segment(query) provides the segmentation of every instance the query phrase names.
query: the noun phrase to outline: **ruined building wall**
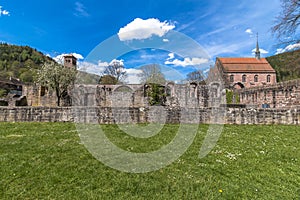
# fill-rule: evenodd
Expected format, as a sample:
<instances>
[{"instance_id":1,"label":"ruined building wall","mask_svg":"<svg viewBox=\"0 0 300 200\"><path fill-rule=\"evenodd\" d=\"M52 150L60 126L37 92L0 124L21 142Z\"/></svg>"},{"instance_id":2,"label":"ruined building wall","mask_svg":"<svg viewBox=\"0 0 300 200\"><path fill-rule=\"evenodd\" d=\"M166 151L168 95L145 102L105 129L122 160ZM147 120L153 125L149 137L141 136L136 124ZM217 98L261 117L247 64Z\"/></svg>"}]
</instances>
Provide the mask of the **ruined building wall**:
<instances>
[{"instance_id":1,"label":"ruined building wall","mask_svg":"<svg viewBox=\"0 0 300 200\"><path fill-rule=\"evenodd\" d=\"M269 105L270 108L289 108L291 107L300 105L300 79L295 80L283 82L282 82L272 85L258 87L238 90L236 91L239 93L240 101L241 104L252 105L259 107L262 107L264 103L265 104Z\"/></svg>"},{"instance_id":2,"label":"ruined building wall","mask_svg":"<svg viewBox=\"0 0 300 200\"><path fill-rule=\"evenodd\" d=\"M89 106L112 107L145 107L149 106L149 98L148 94L149 86L145 84L146 85L76 85L73 91L72 90L72 95L74 100L73 105L80 106ZM168 83L164 86L164 91L165 99L164 106L181 107L197 108L206 107L217 106L222 103L224 104L224 97L221 96L225 94L223 94L219 83L215 83L209 86L205 85L200 85L194 82L186 84L180 84Z\"/></svg>"}]
</instances>

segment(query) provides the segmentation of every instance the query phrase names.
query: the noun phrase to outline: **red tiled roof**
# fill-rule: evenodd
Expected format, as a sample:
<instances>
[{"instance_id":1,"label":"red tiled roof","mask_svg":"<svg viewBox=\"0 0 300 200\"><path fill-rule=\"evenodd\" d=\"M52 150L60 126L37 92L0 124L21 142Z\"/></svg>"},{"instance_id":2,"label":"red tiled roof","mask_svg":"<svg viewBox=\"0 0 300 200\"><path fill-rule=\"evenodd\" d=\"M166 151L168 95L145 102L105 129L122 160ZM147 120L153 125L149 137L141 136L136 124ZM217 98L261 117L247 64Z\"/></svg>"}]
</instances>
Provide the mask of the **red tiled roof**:
<instances>
[{"instance_id":1,"label":"red tiled roof","mask_svg":"<svg viewBox=\"0 0 300 200\"><path fill-rule=\"evenodd\" d=\"M243 72L245 73L256 72L275 73L275 71L265 58L258 59L254 58L217 58L217 59L225 71L226 72Z\"/></svg>"}]
</instances>

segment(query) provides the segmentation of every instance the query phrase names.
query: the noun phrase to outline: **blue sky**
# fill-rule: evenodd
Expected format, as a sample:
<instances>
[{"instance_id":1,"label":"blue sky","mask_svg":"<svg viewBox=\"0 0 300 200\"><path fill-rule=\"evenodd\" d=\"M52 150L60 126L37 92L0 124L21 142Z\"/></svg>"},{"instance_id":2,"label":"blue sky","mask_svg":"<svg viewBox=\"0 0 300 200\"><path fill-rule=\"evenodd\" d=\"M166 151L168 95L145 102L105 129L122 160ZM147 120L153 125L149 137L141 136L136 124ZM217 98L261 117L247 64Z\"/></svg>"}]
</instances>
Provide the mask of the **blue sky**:
<instances>
[{"instance_id":1,"label":"blue sky","mask_svg":"<svg viewBox=\"0 0 300 200\"><path fill-rule=\"evenodd\" d=\"M278 42L272 35L270 29L281 10L280 0L254 0L250 1L242 0L208 0L204 1L198 0L164 0L160 1L154 0L131 0L123 1L119 0L101 1L82 0L78 1L68 0L60 1L56 0L40 1L0 0L0 41L20 45L28 45L53 57L66 53L75 53L81 60L81 66L87 66L89 62L93 62L100 72L103 66L113 59L104 56L108 52L115 56L115 59L121 60L128 69L151 63L157 63L179 71L183 76L193 69L194 65L203 64L202 69L209 67L216 57L253 57L252 51L255 47L256 41L256 33L258 32L261 51L263 57L273 55L279 51L284 51L285 47L277 46ZM115 48L120 48L119 44L108 44L104 42L114 37L119 42L133 47L126 52L122 51L120 56ZM193 41L197 43L202 50L198 55L191 53L199 47L194 46ZM177 35L183 34L189 44L185 44L181 39L176 40ZM161 46L173 43L177 45L177 49ZM99 58L89 59L93 53ZM108 46L104 48L98 47L104 43ZM185 48L185 52L180 52L179 48ZM138 73L134 69L130 73ZM158 41L164 41L159 45ZM205 63L205 59L211 60ZM176 36L172 38L172 34Z\"/></svg>"}]
</instances>

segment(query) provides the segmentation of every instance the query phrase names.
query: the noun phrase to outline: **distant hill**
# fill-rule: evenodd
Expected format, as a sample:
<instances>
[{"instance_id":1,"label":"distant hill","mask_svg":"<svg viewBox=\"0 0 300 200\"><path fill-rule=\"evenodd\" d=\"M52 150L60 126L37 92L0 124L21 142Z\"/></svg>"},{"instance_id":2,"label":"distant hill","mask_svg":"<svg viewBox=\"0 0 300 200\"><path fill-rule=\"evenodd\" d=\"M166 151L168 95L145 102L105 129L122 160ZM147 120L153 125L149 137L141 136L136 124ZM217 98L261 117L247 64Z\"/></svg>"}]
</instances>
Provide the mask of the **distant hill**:
<instances>
[{"instance_id":1,"label":"distant hill","mask_svg":"<svg viewBox=\"0 0 300 200\"><path fill-rule=\"evenodd\" d=\"M271 65L276 71L277 77L277 81L280 82L295 79L300 78L300 50L295 50L297 51L287 52L272 56L266 58Z\"/></svg>"},{"instance_id":2,"label":"distant hill","mask_svg":"<svg viewBox=\"0 0 300 200\"><path fill-rule=\"evenodd\" d=\"M11 77L16 78L25 83L30 83L34 82L34 78L36 74L37 69L38 69L46 62L55 62L53 59L34 49L28 46L22 46L12 45L4 43L0 43L0 80L3 79L9 80ZM89 84L97 84L100 78L100 76L79 71L77 76L81 82Z\"/></svg>"},{"instance_id":3,"label":"distant hill","mask_svg":"<svg viewBox=\"0 0 300 200\"><path fill-rule=\"evenodd\" d=\"M0 43L0 79L8 79L11 77L17 78L24 82L33 82L33 78L36 74L36 70L40 68L43 63L46 62L53 61L53 58L48 57L34 49L28 46L22 46L12 45L4 43Z\"/></svg>"}]
</instances>

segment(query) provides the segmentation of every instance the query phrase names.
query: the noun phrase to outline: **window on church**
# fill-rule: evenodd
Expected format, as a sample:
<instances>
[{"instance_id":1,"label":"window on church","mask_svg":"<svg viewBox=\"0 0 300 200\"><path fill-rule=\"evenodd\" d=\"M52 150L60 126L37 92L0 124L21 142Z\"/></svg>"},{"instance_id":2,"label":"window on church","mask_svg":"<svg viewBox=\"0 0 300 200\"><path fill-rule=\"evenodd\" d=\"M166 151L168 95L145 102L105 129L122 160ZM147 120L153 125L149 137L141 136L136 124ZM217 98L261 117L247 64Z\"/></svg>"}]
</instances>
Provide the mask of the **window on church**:
<instances>
[{"instance_id":1,"label":"window on church","mask_svg":"<svg viewBox=\"0 0 300 200\"><path fill-rule=\"evenodd\" d=\"M258 75L255 75L254 78L254 82L258 82Z\"/></svg>"},{"instance_id":2,"label":"window on church","mask_svg":"<svg viewBox=\"0 0 300 200\"><path fill-rule=\"evenodd\" d=\"M246 82L246 75L243 75L242 78L242 82Z\"/></svg>"},{"instance_id":3,"label":"window on church","mask_svg":"<svg viewBox=\"0 0 300 200\"><path fill-rule=\"evenodd\" d=\"M230 75L230 82L234 82L234 75Z\"/></svg>"},{"instance_id":4,"label":"window on church","mask_svg":"<svg viewBox=\"0 0 300 200\"><path fill-rule=\"evenodd\" d=\"M271 76L269 75L267 75L267 82L271 82Z\"/></svg>"}]
</instances>

